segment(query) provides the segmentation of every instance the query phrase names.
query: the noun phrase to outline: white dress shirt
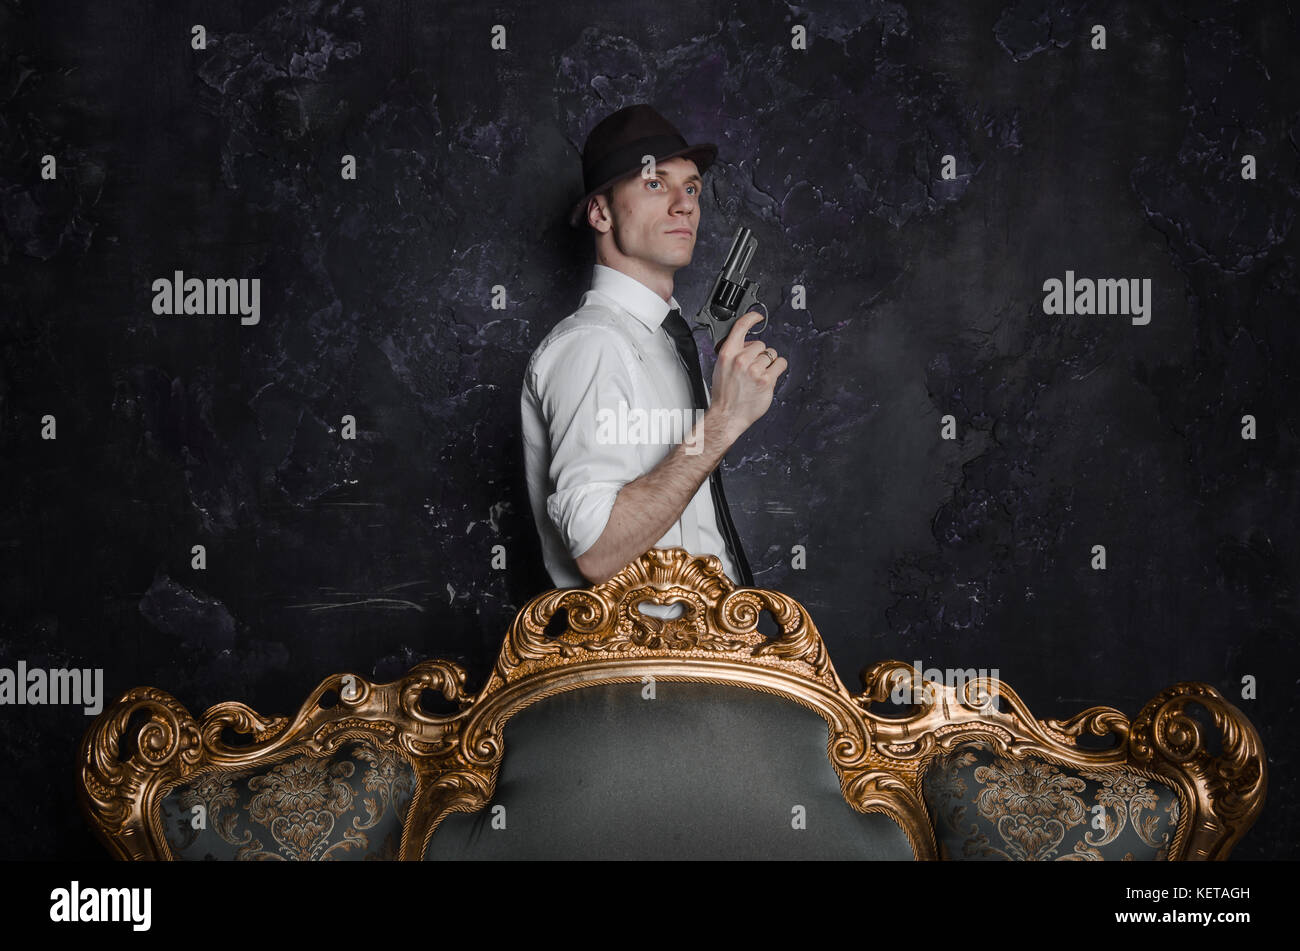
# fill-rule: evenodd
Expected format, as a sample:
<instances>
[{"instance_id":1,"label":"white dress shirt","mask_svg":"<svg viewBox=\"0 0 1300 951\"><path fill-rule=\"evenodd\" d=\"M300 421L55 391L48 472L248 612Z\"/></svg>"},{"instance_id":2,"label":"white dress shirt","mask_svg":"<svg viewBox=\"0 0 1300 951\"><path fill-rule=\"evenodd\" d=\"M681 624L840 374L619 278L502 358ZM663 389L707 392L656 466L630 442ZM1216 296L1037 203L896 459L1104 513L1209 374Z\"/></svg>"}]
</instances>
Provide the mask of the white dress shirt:
<instances>
[{"instance_id":1,"label":"white dress shirt","mask_svg":"<svg viewBox=\"0 0 1300 951\"><path fill-rule=\"evenodd\" d=\"M548 572L557 587L588 587L590 582L577 569L576 558L591 548L603 532L620 488L649 472L686 438L703 411L695 412L689 377L672 338L661 325L670 309L680 307L674 296L668 302L642 283L615 269L596 263L591 284L575 312L557 323L533 352L525 373L521 401L523 447L530 500ZM693 554L718 555L726 575L736 583L738 577L717 520L710 487L706 478L673 527L650 547L681 547ZM599 414L620 414L620 401L630 410L680 410L681 432L675 439L661 427L656 440L634 437L619 443L600 435ZM641 612L660 618L678 617L685 611L681 602L662 606L642 602Z\"/></svg>"}]
</instances>

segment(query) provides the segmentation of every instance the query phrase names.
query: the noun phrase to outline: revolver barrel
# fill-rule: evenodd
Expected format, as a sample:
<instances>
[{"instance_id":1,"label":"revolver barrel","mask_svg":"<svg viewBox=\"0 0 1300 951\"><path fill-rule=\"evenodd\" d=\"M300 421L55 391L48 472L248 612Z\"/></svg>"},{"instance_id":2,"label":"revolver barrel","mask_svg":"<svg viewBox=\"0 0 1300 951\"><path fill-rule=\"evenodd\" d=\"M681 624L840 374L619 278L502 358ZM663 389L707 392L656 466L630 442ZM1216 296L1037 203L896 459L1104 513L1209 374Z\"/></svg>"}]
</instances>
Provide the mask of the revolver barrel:
<instances>
[{"instance_id":1,"label":"revolver barrel","mask_svg":"<svg viewBox=\"0 0 1300 951\"><path fill-rule=\"evenodd\" d=\"M748 266L756 248L757 242L751 239L751 230L742 226L738 231L723 266L723 277L727 280L737 283L742 283Z\"/></svg>"}]
</instances>

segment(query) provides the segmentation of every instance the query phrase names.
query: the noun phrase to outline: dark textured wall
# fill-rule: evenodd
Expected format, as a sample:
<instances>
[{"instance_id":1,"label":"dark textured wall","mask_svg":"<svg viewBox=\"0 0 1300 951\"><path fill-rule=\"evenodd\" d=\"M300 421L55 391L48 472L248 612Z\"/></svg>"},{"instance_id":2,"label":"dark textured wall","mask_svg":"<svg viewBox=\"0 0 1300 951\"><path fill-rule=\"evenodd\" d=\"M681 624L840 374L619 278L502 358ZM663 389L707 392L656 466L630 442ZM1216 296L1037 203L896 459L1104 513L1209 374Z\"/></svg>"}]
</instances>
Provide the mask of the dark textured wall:
<instances>
[{"instance_id":1,"label":"dark textured wall","mask_svg":"<svg viewBox=\"0 0 1300 951\"><path fill-rule=\"evenodd\" d=\"M528 6L398 2L4 2L0 7L0 465L1 665L104 667L107 696L144 683L166 688L194 711L235 698L265 713L291 713L321 677L346 669L389 680L428 655L459 659L479 683L511 618L546 581L521 472L518 398L525 359L550 326L574 309L592 265L591 241L561 220L581 191L578 152L593 122L632 101L653 102L693 140L719 143L720 161L706 176L700 245L674 290L693 314L738 223L761 242L754 270L774 313L768 340L790 360L771 411L728 454L727 490L760 585L789 593L811 609L845 681L881 658L998 670L1039 716L1065 716L1099 702L1133 714L1160 689L1182 679L1206 680L1234 699L1258 726L1270 755L1270 801L1236 858L1294 856L1297 836L1292 715L1297 649L1296 215L1300 109L1296 8L1283 4L1150 3L694 4L571 2ZM89 719L71 708L0 707L3 851L10 856L102 857L73 806L74 747ZM151 283L178 270L189 276L261 279L261 319L154 316ZM1078 277L1151 279L1151 320L1043 314L1043 281ZM808 28L808 51L789 48L794 24ZM340 179L342 155L357 156L357 181ZM489 48L494 23L507 26L507 50ZM207 570L190 567L192 545L207 546ZM1257 156L1258 179L1241 179L1244 153ZM1258 699L1238 699L1246 675L1258 678ZM358 438L339 438L344 414L357 417ZM1240 438L1244 414L1258 419L1258 439ZM207 27L207 49L190 48L194 23ZM1094 23L1107 27L1107 49L1090 48ZM789 566L794 545L807 547L807 571ZM40 438L44 415L57 418L57 440ZM1096 544L1107 547L1106 570L1089 567ZM57 159L57 179L41 179L43 155ZM489 565L496 544L508 552L506 572ZM492 286L506 287L508 307L492 309ZM807 309L790 306L793 286L807 288ZM948 413L958 438L939 438Z\"/></svg>"}]
</instances>

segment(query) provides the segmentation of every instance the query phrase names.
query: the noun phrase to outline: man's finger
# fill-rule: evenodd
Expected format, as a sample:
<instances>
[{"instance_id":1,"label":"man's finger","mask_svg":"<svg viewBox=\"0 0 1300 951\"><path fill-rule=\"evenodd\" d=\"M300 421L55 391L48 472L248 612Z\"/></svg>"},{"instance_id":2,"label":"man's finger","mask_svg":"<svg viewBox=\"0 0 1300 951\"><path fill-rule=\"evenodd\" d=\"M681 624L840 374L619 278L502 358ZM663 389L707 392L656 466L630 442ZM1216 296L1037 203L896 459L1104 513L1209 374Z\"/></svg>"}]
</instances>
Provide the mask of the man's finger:
<instances>
[{"instance_id":1,"label":"man's finger","mask_svg":"<svg viewBox=\"0 0 1300 951\"><path fill-rule=\"evenodd\" d=\"M733 349L744 344L747 333L754 325L764 318L760 312L754 311L749 311L736 320L722 346L722 350Z\"/></svg>"}]
</instances>

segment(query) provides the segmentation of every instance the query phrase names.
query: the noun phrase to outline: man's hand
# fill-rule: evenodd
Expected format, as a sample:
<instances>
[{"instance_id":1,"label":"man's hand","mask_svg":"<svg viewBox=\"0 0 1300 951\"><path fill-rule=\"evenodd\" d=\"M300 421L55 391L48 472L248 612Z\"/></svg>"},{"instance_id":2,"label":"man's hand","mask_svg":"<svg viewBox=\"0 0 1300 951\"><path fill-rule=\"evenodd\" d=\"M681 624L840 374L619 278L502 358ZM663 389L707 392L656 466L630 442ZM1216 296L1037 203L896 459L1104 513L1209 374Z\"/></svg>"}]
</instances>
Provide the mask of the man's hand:
<instances>
[{"instance_id":1,"label":"man's hand","mask_svg":"<svg viewBox=\"0 0 1300 951\"><path fill-rule=\"evenodd\" d=\"M759 340L745 340L746 333L764 317L758 311L750 311L737 319L718 352L711 389L711 408L728 420L737 437L766 413L771 404L777 378L789 367L785 357L770 358L777 352Z\"/></svg>"}]
</instances>

